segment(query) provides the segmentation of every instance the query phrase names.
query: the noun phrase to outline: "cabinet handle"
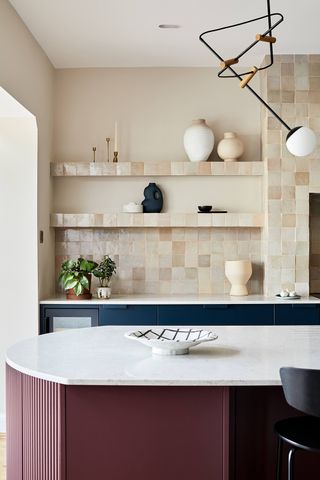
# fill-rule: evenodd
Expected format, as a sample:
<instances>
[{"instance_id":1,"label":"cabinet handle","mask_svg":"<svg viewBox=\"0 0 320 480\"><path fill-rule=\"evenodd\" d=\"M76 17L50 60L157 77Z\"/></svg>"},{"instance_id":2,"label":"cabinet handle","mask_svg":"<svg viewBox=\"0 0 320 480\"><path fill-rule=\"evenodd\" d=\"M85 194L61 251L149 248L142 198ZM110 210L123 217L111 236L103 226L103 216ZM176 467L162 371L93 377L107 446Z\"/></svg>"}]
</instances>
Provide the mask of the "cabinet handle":
<instances>
[{"instance_id":1,"label":"cabinet handle","mask_svg":"<svg viewBox=\"0 0 320 480\"><path fill-rule=\"evenodd\" d=\"M292 308L317 308L317 305L315 304L292 304Z\"/></svg>"},{"instance_id":2,"label":"cabinet handle","mask_svg":"<svg viewBox=\"0 0 320 480\"><path fill-rule=\"evenodd\" d=\"M226 309L230 306L226 304L204 304L203 307L205 309Z\"/></svg>"},{"instance_id":3,"label":"cabinet handle","mask_svg":"<svg viewBox=\"0 0 320 480\"><path fill-rule=\"evenodd\" d=\"M102 305L101 308L104 309L127 309L128 307L128 305L125 305L122 304L118 305Z\"/></svg>"}]
</instances>

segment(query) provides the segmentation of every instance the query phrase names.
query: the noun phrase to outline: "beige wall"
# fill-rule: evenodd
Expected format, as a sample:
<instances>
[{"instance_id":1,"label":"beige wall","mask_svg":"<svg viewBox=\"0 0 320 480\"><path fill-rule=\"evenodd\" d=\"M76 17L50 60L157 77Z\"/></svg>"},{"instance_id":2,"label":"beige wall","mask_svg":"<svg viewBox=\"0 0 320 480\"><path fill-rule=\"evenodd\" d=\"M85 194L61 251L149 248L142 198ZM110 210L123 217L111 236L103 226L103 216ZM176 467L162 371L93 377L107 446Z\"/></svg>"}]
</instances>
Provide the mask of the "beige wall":
<instances>
[{"instance_id":1,"label":"beige wall","mask_svg":"<svg viewBox=\"0 0 320 480\"><path fill-rule=\"evenodd\" d=\"M53 237L49 229L49 212L51 208L51 192L49 170L51 151L53 84L53 68L48 59L7 0L0 0L0 17L1 21L0 36L0 85L36 117L38 132L38 146L33 144L28 151L26 142L11 141L11 147L17 147L16 153L20 160L19 167L13 160L13 151L1 149L1 179L5 182L4 187L13 181L5 199L6 205L10 210L5 229L3 222L0 227L4 229L1 244L1 252L11 262L9 271L22 265L27 279L22 281L6 276L8 290L1 290L4 296L1 300L2 312L0 331L1 342L0 346L1 368L0 391L0 430L4 429L4 399L3 362L5 351L8 346L21 338L35 334L38 327L38 295L37 272L38 267L40 296L46 295L52 290L54 261L53 254ZM37 216L39 226L45 233L45 243L39 247L39 268L33 254L37 255ZM36 176L35 154L38 148L38 183ZM36 203L37 183L39 200L38 213ZM27 127L21 126L21 134L27 131ZM8 170L4 169L2 161L8 164ZM20 265L13 265L16 259ZM3 175L7 173L7 180ZM26 207L29 213L25 214Z\"/></svg>"},{"instance_id":2,"label":"beige wall","mask_svg":"<svg viewBox=\"0 0 320 480\"><path fill-rule=\"evenodd\" d=\"M155 68L105 69L65 69L56 71L55 111L54 120L54 161L90 161L92 157L92 147L97 146L97 161L106 160L105 141L106 136L113 137L114 121L119 120L120 161L178 161L187 160L183 147L183 134L193 118L206 118L215 133L216 143L212 159L217 161L216 146L225 131L236 131L245 142L245 153L242 160L260 160L260 106L249 93L240 89L236 80L222 80L217 78L215 68ZM161 177L156 180L165 192L165 207L167 211L195 211L197 205L207 203L234 211L261 211L261 178L175 178ZM70 179L54 179L54 211L77 212L113 212L120 211L122 204L131 201L141 201L148 178L122 178Z\"/></svg>"},{"instance_id":3,"label":"beige wall","mask_svg":"<svg viewBox=\"0 0 320 480\"><path fill-rule=\"evenodd\" d=\"M40 200L38 206L38 215L39 229L44 230L45 238L45 243L39 247L39 292L41 297L48 295L52 291L54 260L53 262L54 238L53 234L49 229L49 212L51 208L51 184L49 172L49 165L51 157L52 131L52 117L54 69L41 48L7 0L0 0L0 16L1 20L0 37L0 57L1 61L0 74L0 85L30 111L36 118L38 129L38 196Z\"/></svg>"}]
</instances>

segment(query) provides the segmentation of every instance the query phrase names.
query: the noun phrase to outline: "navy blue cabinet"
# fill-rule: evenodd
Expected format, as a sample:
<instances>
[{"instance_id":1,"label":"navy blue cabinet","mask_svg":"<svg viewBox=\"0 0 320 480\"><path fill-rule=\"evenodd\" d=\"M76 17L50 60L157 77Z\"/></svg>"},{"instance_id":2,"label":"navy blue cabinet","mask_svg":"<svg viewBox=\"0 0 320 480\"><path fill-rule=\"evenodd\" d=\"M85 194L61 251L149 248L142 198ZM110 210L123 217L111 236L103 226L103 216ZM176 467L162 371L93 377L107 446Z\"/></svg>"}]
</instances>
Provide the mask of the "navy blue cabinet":
<instances>
[{"instance_id":1,"label":"navy blue cabinet","mask_svg":"<svg viewBox=\"0 0 320 480\"><path fill-rule=\"evenodd\" d=\"M206 313L206 324L211 325L274 325L274 305L270 304L252 304L248 305L236 304L233 305L227 304L223 306L215 305L204 305L204 310ZM225 308L218 308L223 307Z\"/></svg>"},{"instance_id":2,"label":"navy blue cabinet","mask_svg":"<svg viewBox=\"0 0 320 480\"><path fill-rule=\"evenodd\" d=\"M77 328L101 325L125 325L129 326L150 325L271 325L315 325L320 324L320 304L285 303L277 304L227 304L167 305L126 305L114 304L106 302L102 304L64 305L45 304L40 306L40 334L70 328Z\"/></svg>"},{"instance_id":3,"label":"navy blue cabinet","mask_svg":"<svg viewBox=\"0 0 320 480\"><path fill-rule=\"evenodd\" d=\"M99 325L157 325L157 305L114 305L110 304L108 305L100 305Z\"/></svg>"},{"instance_id":4,"label":"navy blue cabinet","mask_svg":"<svg viewBox=\"0 0 320 480\"><path fill-rule=\"evenodd\" d=\"M306 304L295 303L291 304L287 304L275 305L275 325L318 325L320 322L320 311L319 304Z\"/></svg>"},{"instance_id":5,"label":"navy blue cabinet","mask_svg":"<svg viewBox=\"0 0 320 480\"><path fill-rule=\"evenodd\" d=\"M274 305L253 305L255 304L247 305L213 304L207 305L160 305L158 308L158 324L163 325L272 325L274 322Z\"/></svg>"},{"instance_id":6,"label":"navy blue cabinet","mask_svg":"<svg viewBox=\"0 0 320 480\"><path fill-rule=\"evenodd\" d=\"M202 305L158 305L158 324L161 325L205 325L205 313Z\"/></svg>"}]
</instances>

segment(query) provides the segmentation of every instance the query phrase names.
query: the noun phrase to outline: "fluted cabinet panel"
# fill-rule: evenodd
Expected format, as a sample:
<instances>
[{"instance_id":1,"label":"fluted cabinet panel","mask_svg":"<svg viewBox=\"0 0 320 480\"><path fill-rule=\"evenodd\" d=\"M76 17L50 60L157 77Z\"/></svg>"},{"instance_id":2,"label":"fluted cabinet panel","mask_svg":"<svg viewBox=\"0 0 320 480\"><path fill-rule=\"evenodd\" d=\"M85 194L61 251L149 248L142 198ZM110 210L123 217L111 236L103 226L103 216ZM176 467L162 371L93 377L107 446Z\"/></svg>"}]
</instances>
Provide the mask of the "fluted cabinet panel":
<instances>
[{"instance_id":1,"label":"fluted cabinet panel","mask_svg":"<svg viewBox=\"0 0 320 480\"><path fill-rule=\"evenodd\" d=\"M16 415L16 408L12 408L12 416L8 410L8 437L11 448L12 456L8 456L8 480L65 480L65 467L64 430L65 420L64 416L65 394L65 386L26 375L22 375L7 366L8 404L15 406L19 396L21 404L21 416L15 420L13 411ZM15 452L21 452L20 456L15 457ZM15 442L14 437L20 440Z\"/></svg>"},{"instance_id":2,"label":"fluted cabinet panel","mask_svg":"<svg viewBox=\"0 0 320 480\"><path fill-rule=\"evenodd\" d=\"M23 480L22 471L23 467L22 462L22 374L7 366L6 371L6 433L7 431L6 439L7 471L7 480Z\"/></svg>"}]
</instances>

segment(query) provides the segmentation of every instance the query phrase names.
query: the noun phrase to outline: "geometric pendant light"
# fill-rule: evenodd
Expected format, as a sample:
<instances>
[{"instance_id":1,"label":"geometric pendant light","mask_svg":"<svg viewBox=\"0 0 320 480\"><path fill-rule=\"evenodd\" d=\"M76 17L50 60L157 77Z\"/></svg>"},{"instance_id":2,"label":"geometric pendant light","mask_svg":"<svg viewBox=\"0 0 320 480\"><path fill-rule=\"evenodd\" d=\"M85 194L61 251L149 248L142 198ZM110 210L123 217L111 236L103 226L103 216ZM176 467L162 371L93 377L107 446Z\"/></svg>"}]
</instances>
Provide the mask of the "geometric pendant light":
<instances>
[{"instance_id":1,"label":"geometric pendant light","mask_svg":"<svg viewBox=\"0 0 320 480\"><path fill-rule=\"evenodd\" d=\"M285 127L289 131L286 140L286 145L289 152L296 156L305 156L311 154L315 148L317 141L315 133L309 127L300 126L292 128L273 110L249 84L251 80L257 72L268 68L273 65L273 45L276 41L276 37L272 36L272 32L284 19L283 15L279 13L271 13L270 4L270 0L267 0L267 15L266 15L228 26L206 31L199 36L200 41L205 44L208 49L220 60L221 69L218 73L219 78L238 78L240 81L240 87L249 90ZM268 19L268 28L263 34L257 34L254 41L238 55L230 59L223 59L204 38L207 35L224 30L237 27L264 19ZM264 42L269 44L270 58L270 64L260 67L253 66L249 71L239 73L234 69L233 65L239 64L239 59L260 42ZM272 25L271 21L273 17L278 17L277 21Z\"/></svg>"}]
</instances>

